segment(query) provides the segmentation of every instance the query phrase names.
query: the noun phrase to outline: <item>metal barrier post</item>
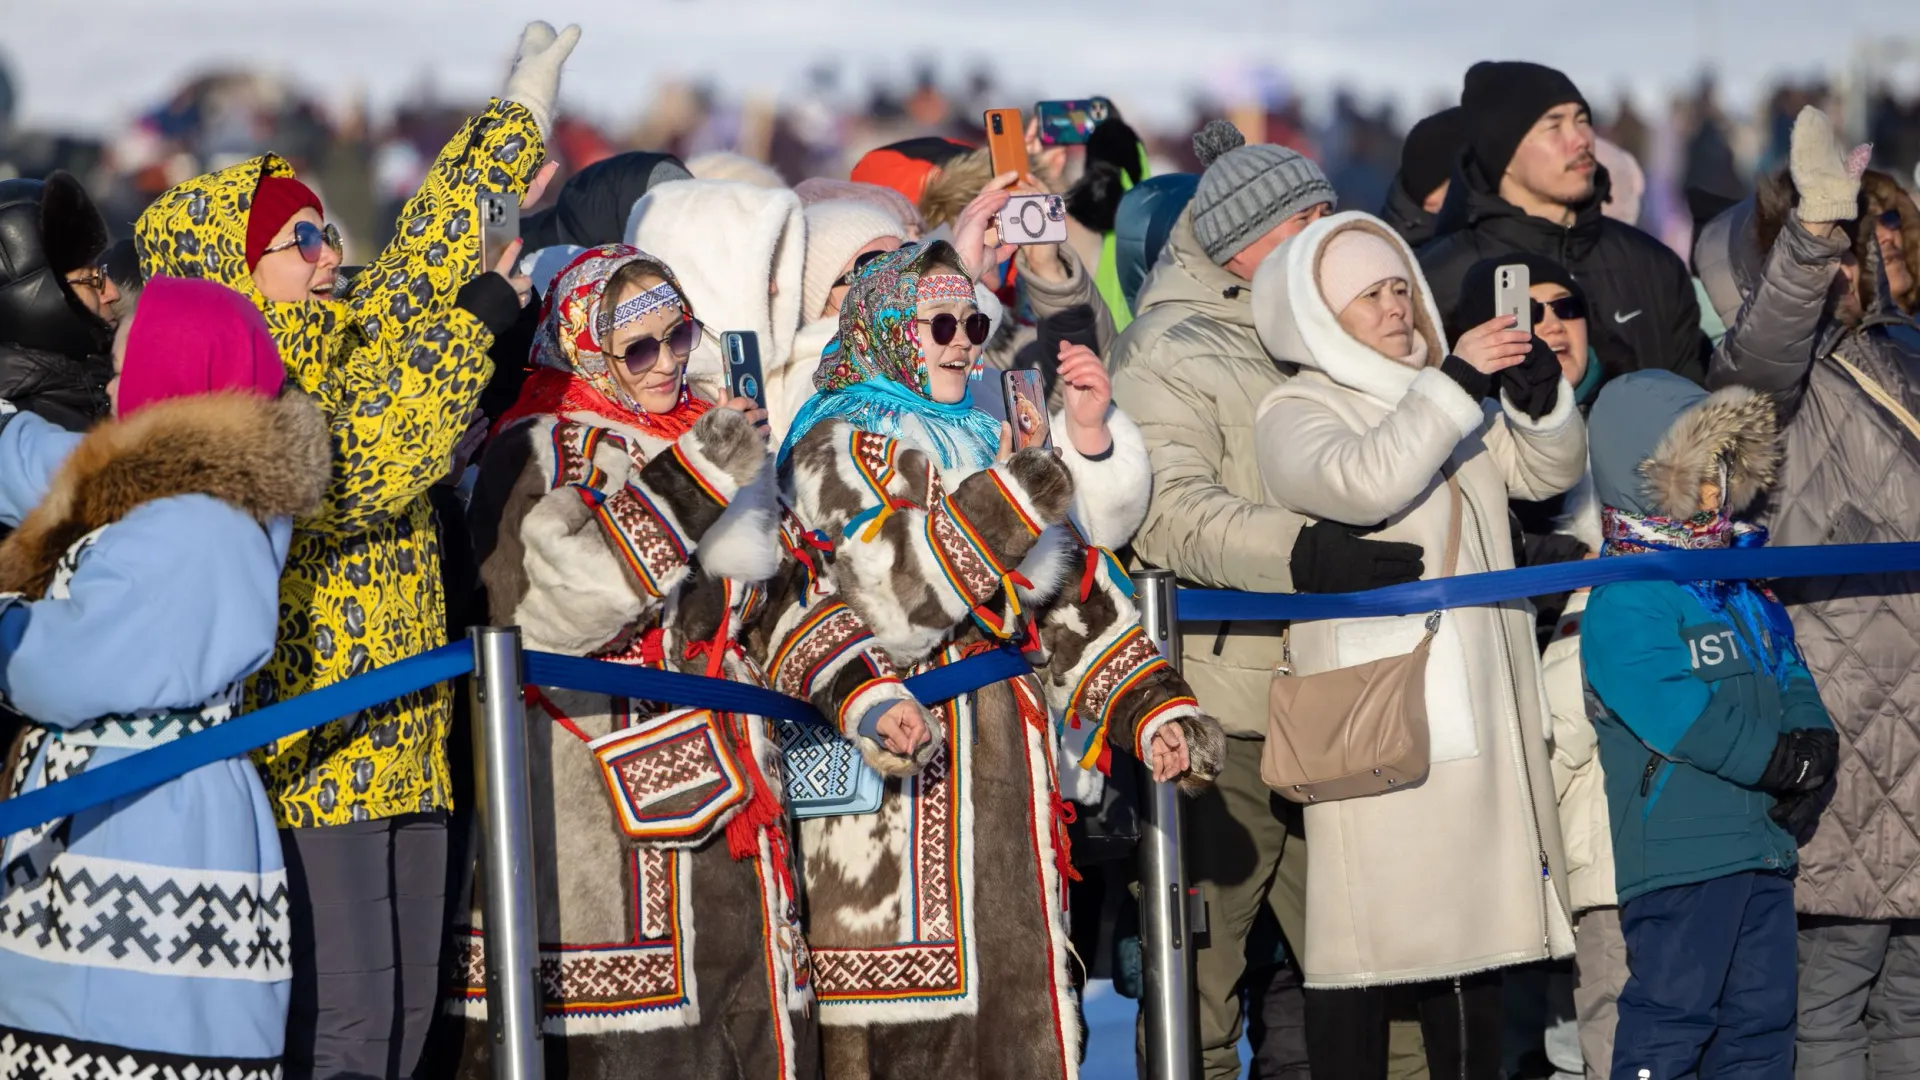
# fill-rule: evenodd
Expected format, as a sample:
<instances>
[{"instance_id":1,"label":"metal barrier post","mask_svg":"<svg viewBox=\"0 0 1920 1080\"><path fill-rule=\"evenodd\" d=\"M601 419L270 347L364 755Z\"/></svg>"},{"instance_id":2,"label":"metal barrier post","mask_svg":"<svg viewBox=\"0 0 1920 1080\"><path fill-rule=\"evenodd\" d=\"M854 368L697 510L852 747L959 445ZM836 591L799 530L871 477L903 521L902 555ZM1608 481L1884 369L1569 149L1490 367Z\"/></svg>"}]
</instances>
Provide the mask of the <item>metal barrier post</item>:
<instances>
[{"instance_id":1,"label":"metal barrier post","mask_svg":"<svg viewBox=\"0 0 1920 1080\"><path fill-rule=\"evenodd\" d=\"M484 939L488 1014L492 1038L493 1076L498 1080L543 1080L544 1066L541 1038L542 1007L537 972L539 961L533 878L533 850L520 635L517 628L476 627L470 631L476 666L471 682L473 747L480 760L475 771L476 807L481 834L485 881Z\"/></svg>"},{"instance_id":2,"label":"metal barrier post","mask_svg":"<svg viewBox=\"0 0 1920 1080\"><path fill-rule=\"evenodd\" d=\"M1144 976L1143 1004L1147 1076L1152 1080L1191 1080L1198 1075L1193 959L1186 872L1182 852L1182 808L1176 784L1147 781L1140 845L1140 915ZM1178 667L1181 653L1174 575L1167 570L1141 570L1130 575L1138 590L1143 627L1168 661Z\"/></svg>"}]
</instances>

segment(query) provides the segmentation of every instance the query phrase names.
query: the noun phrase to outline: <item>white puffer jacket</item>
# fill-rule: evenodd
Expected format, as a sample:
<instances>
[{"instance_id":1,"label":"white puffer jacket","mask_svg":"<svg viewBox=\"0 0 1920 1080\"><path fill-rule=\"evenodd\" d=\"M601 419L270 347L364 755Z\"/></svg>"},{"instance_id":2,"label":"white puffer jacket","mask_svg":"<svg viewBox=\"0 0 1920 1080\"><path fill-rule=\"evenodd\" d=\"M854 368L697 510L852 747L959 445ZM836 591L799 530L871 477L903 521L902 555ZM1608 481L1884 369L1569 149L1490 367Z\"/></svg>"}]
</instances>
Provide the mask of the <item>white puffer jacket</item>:
<instances>
[{"instance_id":1,"label":"white puffer jacket","mask_svg":"<svg viewBox=\"0 0 1920 1080\"><path fill-rule=\"evenodd\" d=\"M1432 763L1427 779L1391 793L1308 806L1308 923L1302 967L1309 987L1344 987L1447 978L1571 953L1572 945L1565 864L1544 735L1546 714L1530 604L1517 602L1449 610L1440 623L1425 681ZM1268 256L1252 283L1256 324L1267 351L1302 370L1265 397L1254 433L1262 477L1274 502L1311 518L1365 525L1385 522L1376 538L1416 543L1425 550L1425 576L1439 577L1453 511L1443 469L1457 477L1463 498L1458 575L1513 568L1506 500L1547 498L1577 483L1585 466L1585 430L1564 380L1554 409L1537 421L1510 407L1476 401L1437 368L1447 349L1430 293L1417 268L1410 270L1417 330L1427 338L1430 366L1418 371L1360 344L1343 330L1322 296L1314 273L1326 241L1348 228L1372 231L1397 247L1409 268L1418 264L1393 230L1371 215L1344 212L1316 223ZM1424 613L1411 616L1298 622L1291 629L1295 670L1304 676L1408 652L1423 635Z\"/></svg>"}]
</instances>

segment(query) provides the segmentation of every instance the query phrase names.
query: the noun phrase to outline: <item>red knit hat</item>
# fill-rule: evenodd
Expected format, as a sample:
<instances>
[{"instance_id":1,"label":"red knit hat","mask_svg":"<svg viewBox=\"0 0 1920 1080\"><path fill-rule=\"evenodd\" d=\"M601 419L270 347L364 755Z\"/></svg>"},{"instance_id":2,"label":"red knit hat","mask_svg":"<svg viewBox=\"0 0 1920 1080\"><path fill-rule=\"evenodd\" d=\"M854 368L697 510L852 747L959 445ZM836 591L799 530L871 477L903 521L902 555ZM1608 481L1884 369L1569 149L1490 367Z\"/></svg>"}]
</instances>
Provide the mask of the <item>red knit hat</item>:
<instances>
[{"instance_id":1,"label":"red knit hat","mask_svg":"<svg viewBox=\"0 0 1920 1080\"><path fill-rule=\"evenodd\" d=\"M320 200L306 185L291 177L265 176L260 181L252 200L247 226L245 249L246 266L251 272L274 237L293 215L303 208L310 208L317 212L324 212Z\"/></svg>"}]
</instances>

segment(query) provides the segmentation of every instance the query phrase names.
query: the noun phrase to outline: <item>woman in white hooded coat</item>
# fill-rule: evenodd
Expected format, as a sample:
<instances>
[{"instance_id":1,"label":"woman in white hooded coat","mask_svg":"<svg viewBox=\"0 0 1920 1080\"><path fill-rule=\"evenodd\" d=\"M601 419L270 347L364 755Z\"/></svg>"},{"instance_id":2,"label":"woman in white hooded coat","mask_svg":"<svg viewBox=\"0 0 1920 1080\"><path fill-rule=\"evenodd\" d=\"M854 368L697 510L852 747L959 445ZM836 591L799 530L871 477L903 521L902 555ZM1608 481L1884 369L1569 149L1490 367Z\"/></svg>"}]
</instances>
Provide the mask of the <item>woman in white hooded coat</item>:
<instances>
[{"instance_id":1,"label":"woman in white hooded coat","mask_svg":"<svg viewBox=\"0 0 1920 1080\"><path fill-rule=\"evenodd\" d=\"M1384 794L1309 805L1308 931L1301 960L1307 986L1309 1055L1316 1080L1385 1077L1385 984L1417 983L1430 1067L1436 1076L1499 1076L1500 982L1484 972L1572 953L1559 824L1543 735L1544 704L1530 605L1517 602L1451 609L1440 620L1425 678L1432 767L1424 780ZM1371 215L1344 212L1316 223L1267 257L1253 281L1256 326L1266 350L1301 373L1270 393L1257 411L1256 442L1263 479L1275 501L1308 517L1379 529L1378 539L1420 543L1429 577L1441 576L1453 512L1447 476L1459 481L1461 521L1457 575L1513 568L1506 500L1546 498L1577 483L1585 465L1584 427L1557 366L1504 316L1466 334L1450 355L1428 287L1404 241ZM1301 622L1290 629L1294 673L1310 675L1411 651L1423 635L1427 614Z\"/></svg>"}]
</instances>

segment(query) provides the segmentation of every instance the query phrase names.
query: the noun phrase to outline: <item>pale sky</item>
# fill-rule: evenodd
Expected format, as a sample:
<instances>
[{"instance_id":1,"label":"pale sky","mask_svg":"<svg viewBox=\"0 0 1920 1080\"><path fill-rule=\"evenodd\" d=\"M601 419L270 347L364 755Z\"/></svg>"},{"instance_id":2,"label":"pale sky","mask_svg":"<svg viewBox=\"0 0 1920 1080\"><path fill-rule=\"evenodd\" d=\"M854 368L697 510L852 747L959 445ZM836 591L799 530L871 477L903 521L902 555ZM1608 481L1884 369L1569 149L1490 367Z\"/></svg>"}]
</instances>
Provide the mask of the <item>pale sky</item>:
<instances>
[{"instance_id":1,"label":"pale sky","mask_svg":"<svg viewBox=\"0 0 1920 1080\"><path fill-rule=\"evenodd\" d=\"M1107 94L1148 123L1183 119L1191 89L1231 84L1255 63L1274 63L1311 96L1338 81L1403 103L1403 116L1457 90L1459 75L1476 58L1525 58L1561 66L1599 104L1626 88L1650 106L1710 63L1720 70L1728 98L1742 107L1775 72L1839 74L1869 38L1909 41L1902 82L1920 87L1920 4L1895 0L1037 0L972 0L938 3L867 0L340 0L295 5L278 0L0 0L0 51L14 71L24 123L106 132L198 70L219 64L278 70L325 102L363 92L381 109L428 81L446 98L478 98L496 89L521 25L530 17L581 22L586 34L568 69L562 106L595 118L630 117L662 75L701 75L730 90L777 94L798 88L810 64L835 59L856 90L878 71L904 72L913 58L938 55L951 73L991 56L1009 89L1045 96Z\"/></svg>"}]
</instances>

